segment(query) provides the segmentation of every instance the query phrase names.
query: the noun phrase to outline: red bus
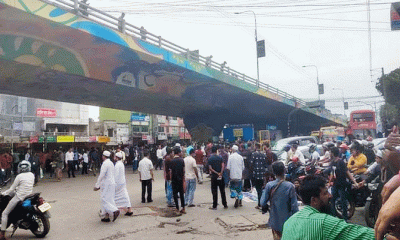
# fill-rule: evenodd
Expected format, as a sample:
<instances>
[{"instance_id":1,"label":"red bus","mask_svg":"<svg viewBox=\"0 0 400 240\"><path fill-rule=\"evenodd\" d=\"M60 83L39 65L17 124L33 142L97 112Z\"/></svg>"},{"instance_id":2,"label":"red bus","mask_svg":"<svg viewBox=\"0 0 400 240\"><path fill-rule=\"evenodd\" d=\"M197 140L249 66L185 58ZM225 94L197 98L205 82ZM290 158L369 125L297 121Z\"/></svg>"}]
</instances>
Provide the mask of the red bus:
<instances>
[{"instance_id":1,"label":"red bus","mask_svg":"<svg viewBox=\"0 0 400 240\"><path fill-rule=\"evenodd\" d=\"M347 132L347 135L353 135L355 138L360 139L365 139L369 136L376 137L376 123L375 112L371 110L358 110L350 112L350 117L349 128Z\"/></svg>"}]
</instances>

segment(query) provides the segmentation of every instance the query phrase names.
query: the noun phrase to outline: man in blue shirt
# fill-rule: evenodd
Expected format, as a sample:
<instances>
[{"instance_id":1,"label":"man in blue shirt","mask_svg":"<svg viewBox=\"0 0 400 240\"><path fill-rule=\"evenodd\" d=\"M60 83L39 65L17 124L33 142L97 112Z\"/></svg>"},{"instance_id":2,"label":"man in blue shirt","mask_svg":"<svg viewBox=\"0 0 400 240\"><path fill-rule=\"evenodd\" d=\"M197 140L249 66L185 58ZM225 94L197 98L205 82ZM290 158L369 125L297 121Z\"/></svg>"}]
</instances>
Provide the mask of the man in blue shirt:
<instances>
[{"instance_id":1,"label":"man in blue shirt","mask_svg":"<svg viewBox=\"0 0 400 240\"><path fill-rule=\"evenodd\" d=\"M282 231L284 223L288 218L298 211L298 206L296 193L294 185L284 179L285 169L284 163L280 161L272 163L272 169L277 179L268 183L267 184L263 192L261 199L261 204L264 208L269 201L270 203L270 217L268 223L272 230L273 234L274 240L279 240L282 236Z\"/></svg>"}]
</instances>

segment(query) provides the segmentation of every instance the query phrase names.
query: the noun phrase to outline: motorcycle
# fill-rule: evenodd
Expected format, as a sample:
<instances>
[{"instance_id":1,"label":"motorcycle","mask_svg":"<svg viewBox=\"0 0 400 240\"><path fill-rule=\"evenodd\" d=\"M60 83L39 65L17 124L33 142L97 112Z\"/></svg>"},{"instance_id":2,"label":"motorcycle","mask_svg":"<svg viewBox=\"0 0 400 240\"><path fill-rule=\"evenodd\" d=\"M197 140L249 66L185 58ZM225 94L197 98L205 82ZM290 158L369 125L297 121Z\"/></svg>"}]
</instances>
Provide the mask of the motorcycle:
<instances>
[{"instance_id":1,"label":"motorcycle","mask_svg":"<svg viewBox=\"0 0 400 240\"><path fill-rule=\"evenodd\" d=\"M25 230L29 230L38 238L44 238L48 233L50 229L50 224L49 220L50 216L49 210L51 207L49 203L45 202L41 196L40 198L40 193L33 193L28 196L13 209L8 218L7 229L12 223L13 229L11 236L12 237L17 229L20 228ZM2 213L8 204L11 199L11 196L5 195L0 195L0 212Z\"/></svg>"},{"instance_id":2,"label":"motorcycle","mask_svg":"<svg viewBox=\"0 0 400 240\"><path fill-rule=\"evenodd\" d=\"M378 178L374 180L370 183L367 185L371 193L369 197L368 196L367 201L364 208L364 216L367 226L373 228L378 217L379 212L381 205L381 199L380 194L383 187L383 185L380 181L380 180L379 176Z\"/></svg>"},{"instance_id":3,"label":"motorcycle","mask_svg":"<svg viewBox=\"0 0 400 240\"><path fill-rule=\"evenodd\" d=\"M358 207L363 207L366 205L367 199L370 195L371 193L368 187L367 187L365 183L364 185L358 188L354 188L353 186L346 192L348 192L347 203L348 214L348 219L351 219L355 212L355 208ZM339 203L340 201L340 197L336 199L335 204L336 215L340 218L344 217L343 216L343 211ZM362 177L357 175L353 177L355 178L357 183L359 183L363 181Z\"/></svg>"}]
</instances>

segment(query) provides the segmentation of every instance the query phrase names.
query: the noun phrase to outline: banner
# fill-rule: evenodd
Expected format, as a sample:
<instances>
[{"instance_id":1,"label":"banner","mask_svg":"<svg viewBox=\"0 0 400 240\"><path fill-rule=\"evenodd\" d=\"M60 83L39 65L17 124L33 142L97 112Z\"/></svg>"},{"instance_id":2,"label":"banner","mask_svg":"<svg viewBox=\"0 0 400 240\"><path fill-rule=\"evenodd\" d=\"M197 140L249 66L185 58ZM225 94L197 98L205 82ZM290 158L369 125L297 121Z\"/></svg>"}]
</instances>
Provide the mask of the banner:
<instances>
[{"instance_id":1,"label":"banner","mask_svg":"<svg viewBox=\"0 0 400 240\"><path fill-rule=\"evenodd\" d=\"M60 143L70 142L74 142L75 139L74 136L64 135L66 136L57 136L57 142Z\"/></svg>"},{"instance_id":2,"label":"banner","mask_svg":"<svg viewBox=\"0 0 400 240\"><path fill-rule=\"evenodd\" d=\"M57 116L57 113L55 109L39 108L37 108L36 112L36 116L41 117L53 118Z\"/></svg>"}]
</instances>

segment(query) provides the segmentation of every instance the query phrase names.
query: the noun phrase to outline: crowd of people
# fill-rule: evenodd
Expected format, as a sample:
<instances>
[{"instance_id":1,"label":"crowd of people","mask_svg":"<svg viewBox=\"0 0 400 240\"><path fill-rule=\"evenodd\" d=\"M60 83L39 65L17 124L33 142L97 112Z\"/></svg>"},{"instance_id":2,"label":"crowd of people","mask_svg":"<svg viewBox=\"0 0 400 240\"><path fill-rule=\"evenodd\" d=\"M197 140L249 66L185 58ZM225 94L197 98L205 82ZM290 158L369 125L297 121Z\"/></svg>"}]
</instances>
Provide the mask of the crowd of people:
<instances>
[{"instance_id":1,"label":"crowd of people","mask_svg":"<svg viewBox=\"0 0 400 240\"><path fill-rule=\"evenodd\" d=\"M314 144L309 145L310 158L306 159L296 144L287 147L286 161L280 161L276 155L272 152L268 143L248 142L238 141L232 144L213 143L186 145L175 144L171 145L164 144L138 147L120 147L103 151L93 148L88 151L70 148L65 152L61 149L55 150L47 158L37 152L21 154L3 152L0 156L1 171L0 175L2 182L10 179L19 162L26 160L30 162L36 185L43 169L61 182L63 172L67 172L69 178L75 178L75 172L99 174L94 190L101 192L101 221L106 222L115 221L122 211L129 217L133 214L126 183L125 170L127 165L132 164L133 173L137 174L142 186L141 202L153 203L152 188L156 169L164 171L166 205L174 208L177 214L186 214L188 207L195 207L196 184L203 184L205 178L210 178L210 188L212 196L211 210L217 210L219 195L223 208L228 208L226 192L227 187L230 191L230 197L235 200L233 208L243 207L243 193L254 189L257 195L255 208L263 213L269 212L268 225L271 227L274 239L375 239L397 239L395 234L399 232L397 221L400 217L400 178L397 174L387 182L382 192L382 207L374 229L348 223L346 195L350 185L355 189L388 169L396 173L400 168L400 153L396 148L400 143L400 136L396 127L386 141L385 150L373 151L370 143L354 141L348 144L340 142L323 144L323 152ZM303 164L326 167L322 174L311 174L295 180L290 179L290 169L295 169ZM335 205L338 198L343 214L340 219L336 217ZM364 174L369 177L360 182L356 182L354 175ZM297 203L301 200L305 206L300 211ZM45 169L49 164L51 171Z\"/></svg>"}]
</instances>

